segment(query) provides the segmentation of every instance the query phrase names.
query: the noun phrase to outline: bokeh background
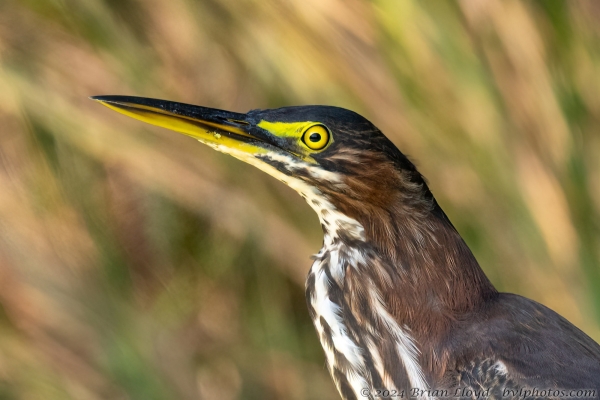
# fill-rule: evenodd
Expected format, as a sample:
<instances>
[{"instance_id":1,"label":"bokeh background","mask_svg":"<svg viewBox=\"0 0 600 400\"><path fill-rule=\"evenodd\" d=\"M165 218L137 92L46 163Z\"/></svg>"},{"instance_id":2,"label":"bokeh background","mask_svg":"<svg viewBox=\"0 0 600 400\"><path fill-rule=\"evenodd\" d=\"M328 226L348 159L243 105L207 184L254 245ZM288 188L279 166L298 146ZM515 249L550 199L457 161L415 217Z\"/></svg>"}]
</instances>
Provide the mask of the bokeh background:
<instances>
[{"instance_id":1,"label":"bokeh background","mask_svg":"<svg viewBox=\"0 0 600 400\"><path fill-rule=\"evenodd\" d=\"M123 117L87 99L89 95L124 94L161 98L238 111L303 104L329 104L354 109L371 120L418 163L438 199L498 289L522 294L548 305L600 341L600 3L594 0L501 1L317 0L1 0L0 5L0 399L337 399L305 307L302 282L322 239L317 217L298 195L274 179L238 161L205 148L192 139Z\"/></svg>"}]
</instances>

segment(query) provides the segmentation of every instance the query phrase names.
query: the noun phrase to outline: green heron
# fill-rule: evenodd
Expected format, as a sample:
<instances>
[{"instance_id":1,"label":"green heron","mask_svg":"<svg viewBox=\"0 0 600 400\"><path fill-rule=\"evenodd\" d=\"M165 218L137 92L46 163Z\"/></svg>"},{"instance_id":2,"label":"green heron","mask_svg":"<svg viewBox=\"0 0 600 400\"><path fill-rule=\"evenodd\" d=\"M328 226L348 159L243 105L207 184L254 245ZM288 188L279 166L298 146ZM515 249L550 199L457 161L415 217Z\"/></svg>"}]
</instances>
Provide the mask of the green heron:
<instances>
[{"instance_id":1,"label":"green heron","mask_svg":"<svg viewBox=\"0 0 600 400\"><path fill-rule=\"evenodd\" d=\"M324 233L323 247L315 257L306 282L306 298L310 314L319 336L333 380L343 399L391 397L494 397L498 398L597 397L600 389L600 345L559 315L542 305L517 295L498 292L486 277L472 253L438 204L417 168L371 122L351 111L331 106L302 106L250 111L244 114L161 100L122 96L98 96L92 98L112 109L134 118L186 134L221 152L229 154L268 173L297 191L317 213Z\"/></svg>"}]
</instances>

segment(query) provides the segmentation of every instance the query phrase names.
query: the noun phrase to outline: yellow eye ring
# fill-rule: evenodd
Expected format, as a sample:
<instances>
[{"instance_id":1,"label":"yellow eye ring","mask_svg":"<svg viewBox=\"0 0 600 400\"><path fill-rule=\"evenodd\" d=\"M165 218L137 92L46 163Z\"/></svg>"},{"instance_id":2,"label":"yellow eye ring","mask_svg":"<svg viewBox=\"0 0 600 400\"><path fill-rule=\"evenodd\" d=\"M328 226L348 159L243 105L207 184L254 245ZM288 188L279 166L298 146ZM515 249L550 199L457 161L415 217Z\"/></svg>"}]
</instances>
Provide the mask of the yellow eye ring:
<instances>
[{"instance_id":1,"label":"yellow eye ring","mask_svg":"<svg viewBox=\"0 0 600 400\"><path fill-rule=\"evenodd\" d=\"M306 129L303 133L302 138L303 143L309 148L313 150L321 150L329 143L330 139L330 134L328 130L324 125L319 124L317 125L313 125Z\"/></svg>"}]
</instances>

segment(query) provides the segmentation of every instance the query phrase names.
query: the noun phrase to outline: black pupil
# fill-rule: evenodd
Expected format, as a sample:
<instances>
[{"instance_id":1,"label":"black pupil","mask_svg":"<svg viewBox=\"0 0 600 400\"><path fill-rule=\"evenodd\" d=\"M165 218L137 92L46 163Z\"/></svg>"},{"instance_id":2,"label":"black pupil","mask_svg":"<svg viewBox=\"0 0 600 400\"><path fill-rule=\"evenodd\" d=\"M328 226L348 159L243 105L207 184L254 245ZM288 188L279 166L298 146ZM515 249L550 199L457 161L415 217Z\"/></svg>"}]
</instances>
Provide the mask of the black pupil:
<instances>
[{"instance_id":1,"label":"black pupil","mask_svg":"<svg viewBox=\"0 0 600 400\"><path fill-rule=\"evenodd\" d=\"M321 139L321 135L318 133L313 133L309 136L309 140L312 142L319 142Z\"/></svg>"}]
</instances>

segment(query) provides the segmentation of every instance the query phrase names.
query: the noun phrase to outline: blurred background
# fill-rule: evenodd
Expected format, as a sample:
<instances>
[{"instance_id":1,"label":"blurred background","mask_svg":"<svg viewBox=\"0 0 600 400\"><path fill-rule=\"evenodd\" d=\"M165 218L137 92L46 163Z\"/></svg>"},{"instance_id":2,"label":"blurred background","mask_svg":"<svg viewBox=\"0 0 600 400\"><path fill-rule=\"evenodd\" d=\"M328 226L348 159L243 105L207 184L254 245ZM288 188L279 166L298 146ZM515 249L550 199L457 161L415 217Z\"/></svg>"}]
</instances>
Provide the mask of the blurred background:
<instances>
[{"instance_id":1,"label":"blurred background","mask_svg":"<svg viewBox=\"0 0 600 400\"><path fill-rule=\"evenodd\" d=\"M260 171L203 146L192 139L121 116L87 99L89 95L122 94L161 98L236 111L304 104L331 104L356 110L376 124L422 169L438 199L498 289L522 294L553 308L598 341L600 333L600 3L592 0L503 1L309 0L1 0L0 5L0 399L337 399L304 303L303 280L322 239L317 217L296 193Z\"/></svg>"}]
</instances>

